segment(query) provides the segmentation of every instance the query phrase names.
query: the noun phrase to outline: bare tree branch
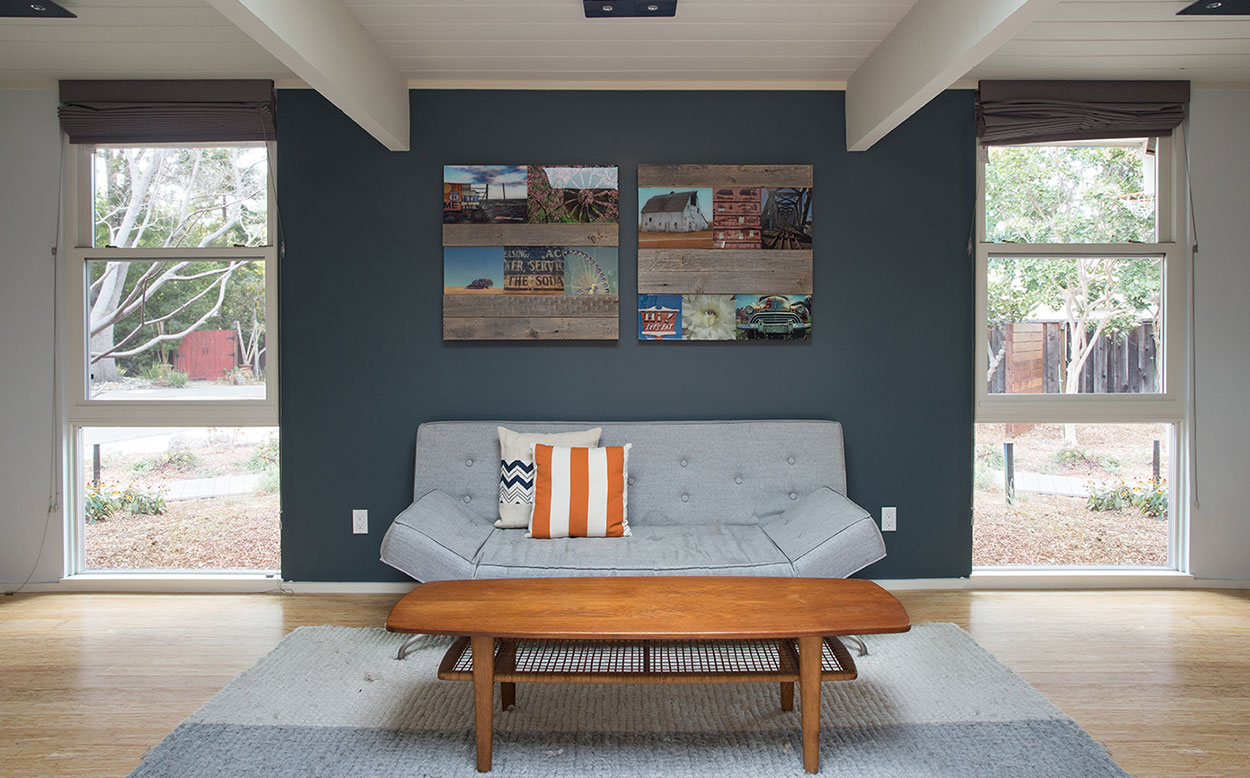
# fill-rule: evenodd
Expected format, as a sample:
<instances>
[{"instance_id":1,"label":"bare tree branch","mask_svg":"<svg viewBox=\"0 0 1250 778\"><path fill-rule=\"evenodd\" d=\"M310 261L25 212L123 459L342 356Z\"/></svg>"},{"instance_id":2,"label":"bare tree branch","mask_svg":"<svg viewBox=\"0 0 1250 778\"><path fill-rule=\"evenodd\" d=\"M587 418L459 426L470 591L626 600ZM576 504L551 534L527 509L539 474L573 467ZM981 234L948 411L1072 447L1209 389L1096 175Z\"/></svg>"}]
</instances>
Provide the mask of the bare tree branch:
<instances>
[{"instance_id":1,"label":"bare tree branch","mask_svg":"<svg viewBox=\"0 0 1250 778\"><path fill-rule=\"evenodd\" d=\"M212 308L203 315L195 322L180 332L167 334L158 334L143 344L133 349L122 351L117 350L117 347L91 357L92 363L107 357L117 358L136 355L145 351L158 343L181 339L191 332L197 329L205 322L219 311L225 296L226 285L229 275L227 274L216 280L197 296L201 296L214 286L218 286L218 296ZM153 321L164 321L167 317Z\"/></svg>"},{"instance_id":2,"label":"bare tree branch","mask_svg":"<svg viewBox=\"0 0 1250 778\"><path fill-rule=\"evenodd\" d=\"M100 322L92 322L92 336L111 324L115 324L132 314L153 294L166 283L177 278L176 271L192 263L189 262L178 262L161 274L159 278L152 282L145 288L137 283L135 289L140 291L137 295L132 291L133 301L128 305L119 307L110 315ZM247 262L240 260L231 262L228 266L196 275L194 278L206 277L214 275L227 277Z\"/></svg>"}]
</instances>

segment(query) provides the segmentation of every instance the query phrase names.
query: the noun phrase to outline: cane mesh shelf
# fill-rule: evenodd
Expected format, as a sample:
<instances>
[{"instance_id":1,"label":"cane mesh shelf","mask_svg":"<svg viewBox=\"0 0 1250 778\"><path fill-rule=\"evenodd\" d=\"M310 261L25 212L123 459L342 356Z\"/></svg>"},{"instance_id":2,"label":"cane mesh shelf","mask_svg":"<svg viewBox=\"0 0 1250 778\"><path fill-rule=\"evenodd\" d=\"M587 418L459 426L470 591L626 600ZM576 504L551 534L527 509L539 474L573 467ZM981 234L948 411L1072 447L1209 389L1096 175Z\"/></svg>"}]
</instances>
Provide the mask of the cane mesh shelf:
<instances>
[{"instance_id":1,"label":"cane mesh shelf","mask_svg":"<svg viewBox=\"0 0 1250 778\"><path fill-rule=\"evenodd\" d=\"M677 683L686 682L799 682L798 642L792 639L774 640L696 640L684 641L630 640L582 641L578 640L496 639L495 643L494 682L553 682ZM856 665L842 642L835 637L824 638L821 664L822 680L854 680L857 676ZM439 666L438 679L473 681L470 639L460 636L451 645Z\"/></svg>"}]
</instances>

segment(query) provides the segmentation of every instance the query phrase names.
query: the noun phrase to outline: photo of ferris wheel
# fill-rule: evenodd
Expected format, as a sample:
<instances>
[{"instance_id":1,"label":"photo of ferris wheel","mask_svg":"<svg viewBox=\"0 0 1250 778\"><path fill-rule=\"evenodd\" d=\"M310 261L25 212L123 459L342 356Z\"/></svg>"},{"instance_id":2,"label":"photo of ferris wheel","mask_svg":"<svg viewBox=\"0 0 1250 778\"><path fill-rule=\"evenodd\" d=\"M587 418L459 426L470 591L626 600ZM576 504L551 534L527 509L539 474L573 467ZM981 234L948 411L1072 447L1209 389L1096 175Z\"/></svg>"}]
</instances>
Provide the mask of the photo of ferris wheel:
<instances>
[{"instance_id":1,"label":"photo of ferris wheel","mask_svg":"<svg viewBox=\"0 0 1250 778\"><path fill-rule=\"evenodd\" d=\"M564 251L564 294L581 295L594 295L617 294L619 290L617 279L617 252L616 248L580 247L566 247Z\"/></svg>"}]
</instances>

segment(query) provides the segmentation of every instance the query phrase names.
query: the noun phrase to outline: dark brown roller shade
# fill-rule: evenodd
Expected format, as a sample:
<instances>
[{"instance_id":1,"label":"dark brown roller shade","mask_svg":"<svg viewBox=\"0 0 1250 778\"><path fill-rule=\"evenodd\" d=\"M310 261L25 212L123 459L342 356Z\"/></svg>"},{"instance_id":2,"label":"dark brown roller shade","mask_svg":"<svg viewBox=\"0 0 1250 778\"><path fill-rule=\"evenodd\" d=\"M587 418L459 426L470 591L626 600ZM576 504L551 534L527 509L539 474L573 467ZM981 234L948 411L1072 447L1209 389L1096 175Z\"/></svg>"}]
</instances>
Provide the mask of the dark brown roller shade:
<instances>
[{"instance_id":1,"label":"dark brown roller shade","mask_svg":"<svg viewBox=\"0 0 1250 778\"><path fill-rule=\"evenodd\" d=\"M977 128L979 141L986 145L1018 144L1091 139L1168 136L1184 120L1190 96L1190 84L1186 81L980 81L977 103Z\"/></svg>"},{"instance_id":2,"label":"dark brown roller shade","mask_svg":"<svg viewBox=\"0 0 1250 778\"><path fill-rule=\"evenodd\" d=\"M276 137L273 82L268 80L69 80L60 82L60 124L73 143L116 144L229 142L272 140Z\"/></svg>"}]
</instances>

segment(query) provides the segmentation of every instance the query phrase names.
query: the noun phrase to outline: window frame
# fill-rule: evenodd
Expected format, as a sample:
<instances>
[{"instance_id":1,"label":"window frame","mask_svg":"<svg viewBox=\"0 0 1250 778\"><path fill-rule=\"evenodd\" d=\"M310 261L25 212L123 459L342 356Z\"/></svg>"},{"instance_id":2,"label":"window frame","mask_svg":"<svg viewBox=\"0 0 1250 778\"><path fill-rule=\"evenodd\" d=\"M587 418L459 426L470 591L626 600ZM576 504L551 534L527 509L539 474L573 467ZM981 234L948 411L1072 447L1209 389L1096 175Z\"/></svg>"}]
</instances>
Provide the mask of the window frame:
<instances>
[{"instance_id":1,"label":"window frame","mask_svg":"<svg viewBox=\"0 0 1250 778\"><path fill-rule=\"evenodd\" d=\"M65 377L61 387L64 428L63 450L65 509L65 576L70 577L88 572L85 562L85 490L83 429L99 427L278 427L279 350L278 287L280 257L276 176L277 142L265 141L267 160L267 238L265 246L240 248L224 247L158 249L93 247L94 174L93 155L96 147L211 148L260 145L255 142L229 142L126 144L72 144L65 138L67 160L73 160L64 170L65 237L67 260L57 264L63 314L58 316ZM266 321L265 399L167 400L90 400L87 337L87 268L90 261L143 261L186 258L198 260L246 260L264 262ZM190 573L197 577L238 577L233 573L204 570ZM153 571L153 575L164 575L169 571Z\"/></svg>"},{"instance_id":2,"label":"window frame","mask_svg":"<svg viewBox=\"0 0 1250 778\"><path fill-rule=\"evenodd\" d=\"M1187 535L1190 462L1188 440L1190 326L1189 301L1191 266L1190 248L1184 240L1189 228L1184 205L1188 200L1183 123L1171 136L1156 139L1156 241L1152 243L1074 244L1025 244L987 241L985 182L988 148L977 141L974 273L974 423L1164 423L1172 425L1167 479L1171 487L1169 506L1169 542L1167 570L1186 572L1188 565ZM1120 258L1159 257L1162 262L1162 281L1164 334L1162 375L1165 391L1155 394L990 394L985 372L988 361L987 326L988 261L990 257L1015 258ZM1030 573L1040 570L1089 570L1039 565L1004 568L974 568L978 570ZM1022 144L1048 146L1060 143ZM1138 571L1159 568L1132 568Z\"/></svg>"},{"instance_id":3,"label":"window frame","mask_svg":"<svg viewBox=\"0 0 1250 778\"><path fill-rule=\"evenodd\" d=\"M97 145L72 145L76 158L74 182L68 188L76 202L69 275L66 280L66 331L69 338L69 368L67 379L69 420L96 426L170 424L194 426L276 426L279 364L277 306L278 267L276 190L272 160L276 159L276 143L266 142L270 162L267 177L268 235L266 245L258 247L158 248L121 248L93 247L93 174L92 157ZM89 366L85 333L87 306L85 281L88 261L149 261L158 259L244 260L264 262L265 277L266 341L265 399L228 400L91 400L88 392ZM252 146L256 143L197 143L144 144L144 147L199 147Z\"/></svg>"}]
</instances>

